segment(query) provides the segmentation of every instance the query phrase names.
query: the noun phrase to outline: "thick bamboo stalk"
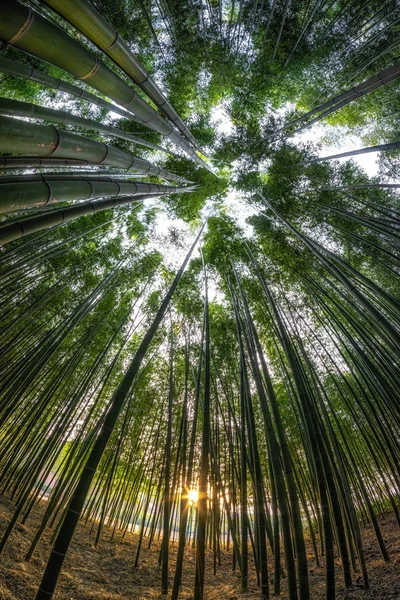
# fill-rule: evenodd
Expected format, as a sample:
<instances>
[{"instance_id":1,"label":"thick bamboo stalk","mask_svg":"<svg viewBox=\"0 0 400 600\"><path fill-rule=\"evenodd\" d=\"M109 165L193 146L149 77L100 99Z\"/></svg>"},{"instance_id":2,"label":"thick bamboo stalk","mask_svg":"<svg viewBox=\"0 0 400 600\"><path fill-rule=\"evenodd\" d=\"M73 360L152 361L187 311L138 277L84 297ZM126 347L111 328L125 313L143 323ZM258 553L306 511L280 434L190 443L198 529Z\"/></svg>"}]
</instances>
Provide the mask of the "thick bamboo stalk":
<instances>
[{"instance_id":1,"label":"thick bamboo stalk","mask_svg":"<svg viewBox=\"0 0 400 600\"><path fill-rule=\"evenodd\" d=\"M15 117L30 118L45 121L60 123L86 129L94 130L104 134L127 140L127 141L169 154L176 156L175 154L166 149L118 128L103 124L91 119L83 118L61 110L57 110L7 98L0 98L0 115Z\"/></svg>"},{"instance_id":2,"label":"thick bamboo stalk","mask_svg":"<svg viewBox=\"0 0 400 600\"><path fill-rule=\"evenodd\" d=\"M178 193L186 189L142 182L134 182L92 177L86 178L79 176L72 176L66 177L62 175L40 175L26 176L11 178L11 183L0 183L0 214L22 210L35 206L43 207L47 205L66 201L81 200L142 194L152 195L160 193Z\"/></svg>"},{"instance_id":3,"label":"thick bamboo stalk","mask_svg":"<svg viewBox=\"0 0 400 600\"><path fill-rule=\"evenodd\" d=\"M0 169L14 169L35 167L39 168L42 167L82 167L95 164L85 160L64 159L51 157L41 159L28 156L19 156L17 157L0 157Z\"/></svg>"},{"instance_id":4,"label":"thick bamboo stalk","mask_svg":"<svg viewBox=\"0 0 400 600\"><path fill-rule=\"evenodd\" d=\"M135 181L146 177L146 173L134 173L127 171L120 171L109 169L86 169L88 170L79 169L68 171L51 171L45 168L43 172L36 170L35 175L14 174L9 176L2 176L0 179L0 183L6 183L29 181L38 181L38 179L33 179L42 176L47 177L52 177L56 176L60 179L74 177L86 177L93 178L99 181L104 180L102 179ZM46 161L50 159L42 159ZM56 162L56 167L58 166Z\"/></svg>"},{"instance_id":5,"label":"thick bamboo stalk","mask_svg":"<svg viewBox=\"0 0 400 600\"><path fill-rule=\"evenodd\" d=\"M194 591L194 600L203 600L204 594L205 564L206 534L206 526L208 513L207 502L207 488L209 472L210 438L210 334L209 317L207 273L203 262L204 275L205 277L205 303L204 307L205 315L205 362L204 385L203 418L203 425L201 451L201 459L199 479L197 509L198 507L198 526L196 540L196 569Z\"/></svg>"},{"instance_id":6,"label":"thick bamboo stalk","mask_svg":"<svg viewBox=\"0 0 400 600\"><path fill-rule=\"evenodd\" d=\"M246 440L246 416L245 393L243 379L243 374L241 371L240 402L240 421L241 425L240 440L240 462L241 466L240 473L241 478L240 485L241 524L241 593L247 593L248 587L248 510L247 489Z\"/></svg>"},{"instance_id":7,"label":"thick bamboo stalk","mask_svg":"<svg viewBox=\"0 0 400 600\"><path fill-rule=\"evenodd\" d=\"M185 179L151 163L145 159L136 156L117 148L65 130L60 130L52 126L35 124L8 117L0 117L0 152L19 154L32 154L36 156L86 160L95 164L107 165L142 172L146 174L188 183Z\"/></svg>"},{"instance_id":8,"label":"thick bamboo stalk","mask_svg":"<svg viewBox=\"0 0 400 600\"><path fill-rule=\"evenodd\" d=\"M163 534L161 551L162 561L161 588L161 592L164 596L168 594L169 580L168 570L169 562L170 517L171 509L173 488L170 481L172 456L172 428L173 410L174 388L174 348L173 329L171 323L170 342L170 362L169 385L167 417L167 430L165 446L165 461L163 507Z\"/></svg>"},{"instance_id":9,"label":"thick bamboo stalk","mask_svg":"<svg viewBox=\"0 0 400 600\"><path fill-rule=\"evenodd\" d=\"M86 101L94 105L105 109L110 112L114 112L124 118L132 120L140 124L144 125L143 120L138 117L107 101L94 95L79 87L66 82L58 78L53 77L29 65L22 64L4 57L0 55L0 72L6 73L20 78L25 79L56 90Z\"/></svg>"}]
</instances>

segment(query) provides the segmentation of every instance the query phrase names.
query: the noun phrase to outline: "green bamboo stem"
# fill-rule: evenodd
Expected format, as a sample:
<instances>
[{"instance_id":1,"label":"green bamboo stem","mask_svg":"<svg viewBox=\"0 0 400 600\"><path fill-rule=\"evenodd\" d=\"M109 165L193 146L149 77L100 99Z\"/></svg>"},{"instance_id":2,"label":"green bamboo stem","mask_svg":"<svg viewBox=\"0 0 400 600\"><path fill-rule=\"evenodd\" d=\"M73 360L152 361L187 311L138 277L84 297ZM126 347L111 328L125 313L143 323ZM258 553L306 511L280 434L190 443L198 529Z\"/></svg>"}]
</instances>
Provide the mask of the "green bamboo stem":
<instances>
[{"instance_id":1,"label":"green bamboo stem","mask_svg":"<svg viewBox=\"0 0 400 600\"><path fill-rule=\"evenodd\" d=\"M201 389L201 379L203 360L203 352L205 329L205 322L206 318L204 306L200 345L200 349L195 387L195 397L191 432L190 439L186 477L182 495L182 511L180 517L180 528L176 567L173 584L171 598L173 600L177 600L182 577L182 570L189 510L189 499L188 494L192 484L193 468L197 427L199 402ZM189 364L186 368L189 369Z\"/></svg>"},{"instance_id":2,"label":"green bamboo stem","mask_svg":"<svg viewBox=\"0 0 400 600\"><path fill-rule=\"evenodd\" d=\"M88 119L77 116L62 110L58 110L12 99L0 97L0 115L6 116L28 118L51 122L61 123L72 126L97 131L106 135L112 136L162 152L175 156L177 156L172 152L158 145L143 139L118 128L100 123L92 119Z\"/></svg>"},{"instance_id":3,"label":"green bamboo stem","mask_svg":"<svg viewBox=\"0 0 400 600\"><path fill-rule=\"evenodd\" d=\"M318 191L333 191L337 190L358 189L378 189L382 188L387 189L395 189L400 188L400 183L370 183L366 184L355 184L340 186L331 187L323 188L319 188Z\"/></svg>"},{"instance_id":4,"label":"green bamboo stem","mask_svg":"<svg viewBox=\"0 0 400 600\"><path fill-rule=\"evenodd\" d=\"M324 466L322 458L323 447L321 437L317 429L316 413L313 409L313 399L310 395L310 391L305 374L295 348L292 344L281 316L273 298L263 277L260 277L260 282L265 293L275 321L279 338L291 369L298 396L298 407L305 429L308 434L308 443L303 444L313 458L310 462L313 467L312 471L315 478L314 484L318 489L322 515L324 543L326 562L325 568L326 574L326 600L333 600L335 595L335 574L332 526L328 502L327 483L325 479Z\"/></svg>"},{"instance_id":5,"label":"green bamboo stem","mask_svg":"<svg viewBox=\"0 0 400 600\"><path fill-rule=\"evenodd\" d=\"M316 113L320 112L321 114L303 126L291 132L291 136L307 128L316 122L334 112L340 108L357 99L377 89L382 86L394 81L400 77L400 63L398 63L381 71L351 89L344 92L311 110L294 121L287 124L279 131L283 131L292 126L296 123L301 122Z\"/></svg>"},{"instance_id":6,"label":"green bamboo stem","mask_svg":"<svg viewBox=\"0 0 400 600\"><path fill-rule=\"evenodd\" d=\"M318 243L314 242L312 243L321 250L321 252L330 257L334 262L343 267L357 280L367 287L379 298L392 309L394 315L399 322L400 318L400 303L393 296L389 294L372 280L356 269L349 263L334 253L326 249Z\"/></svg>"},{"instance_id":7,"label":"green bamboo stem","mask_svg":"<svg viewBox=\"0 0 400 600\"><path fill-rule=\"evenodd\" d=\"M151 175L173 180L187 182L184 178L173 174L160 167L153 165L148 161L114 147L65 130L60 130L52 126L36 124L8 117L0 116L0 152L20 154L30 154L41 157L55 156L60 158L86 160L96 164L118 167L127 170L131 169Z\"/></svg>"},{"instance_id":8,"label":"green bamboo stem","mask_svg":"<svg viewBox=\"0 0 400 600\"><path fill-rule=\"evenodd\" d=\"M64 159L52 157L44 158L36 158L28 156L19 156L17 157L0 157L0 169L15 169L30 168L51 167L55 168L70 167L83 167L96 164L85 160Z\"/></svg>"},{"instance_id":9,"label":"green bamboo stem","mask_svg":"<svg viewBox=\"0 0 400 600\"><path fill-rule=\"evenodd\" d=\"M262 600L268 600L269 596L269 587L266 536L267 525L264 504L263 477L261 469L259 452L254 415L245 358L240 319L235 302L234 307L238 342L240 351L240 365L243 375L243 383L246 401L246 426L248 430L250 452L249 452L252 464L254 491L255 533L255 545L257 549L257 557L258 567L261 577L261 594ZM232 300L233 296L231 292Z\"/></svg>"},{"instance_id":10,"label":"green bamboo stem","mask_svg":"<svg viewBox=\"0 0 400 600\"><path fill-rule=\"evenodd\" d=\"M394 327L378 309L370 302L366 296L362 294L352 282L345 276L343 272L324 256L307 237L302 234L295 228L275 210L259 192L258 192L263 201L286 226L309 248L338 280L346 287L353 297L357 300L367 313L386 336L396 354L400 356L400 336Z\"/></svg>"},{"instance_id":11,"label":"green bamboo stem","mask_svg":"<svg viewBox=\"0 0 400 600\"><path fill-rule=\"evenodd\" d=\"M298 496L298 492L295 480L294 481L292 459L289 450L285 431L281 419L279 407L276 396L256 328L250 317L250 313L248 311L249 319L256 348L262 368L267 393L273 414L284 467L284 473L286 481L291 512L291 517L293 521L293 533L296 552L299 587L300 600L308 600L310 592L308 578L307 558ZM248 251L260 278L262 277L259 265L247 244L246 245ZM265 290L269 295L269 289L265 285ZM272 300L272 296L268 297Z\"/></svg>"},{"instance_id":12,"label":"green bamboo stem","mask_svg":"<svg viewBox=\"0 0 400 600\"><path fill-rule=\"evenodd\" d=\"M138 202L147 196L138 195L119 198L117 199L113 198L99 201L95 203L91 201L41 214L4 224L0 224L0 245L6 244L16 239L19 239L33 233L47 229L86 215L91 215L103 210L112 209L122 205Z\"/></svg>"},{"instance_id":13,"label":"green bamboo stem","mask_svg":"<svg viewBox=\"0 0 400 600\"><path fill-rule=\"evenodd\" d=\"M137 117L132 113L125 111L120 107L92 94L81 88L66 82L58 78L49 75L34 67L17 62L4 57L0 55L0 72L6 73L16 77L31 81L52 89L62 92L79 99L82 99L94 105L105 109L110 112L120 115L120 117L134 121L144 126L143 120Z\"/></svg>"},{"instance_id":14,"label":"green bamboo stem","mask_svg":"<svg viewBox=\"0 0 400 600\"><path fill-rule=\"evenodd\" d=\"M205 564L206 532L206 526L208 513L207 502L207 488L209 473L210 437L210 334L207 273L203 262L204 275L205 277L205 302L204 306L205 322L205 354L204 389L203 414L203 423L200 472L199 477L197 509L198 507L198 520L196 542L196 568L194 590L194 600L203 600L204 594Z\"/></svg>"},{"instance_id":15,"label":"green bamboo stem","mask_svg":"<svg viewBox=\"0 0 400 600\"><path fill-rule=\"evenodd\" d=\"M369 153L390 151L400 149L400 142L391 142L393 143L382 144L363 148L332 155L311 159L303 162L305 165L314 163L354 156Z\"/></svg>"},{"instance_id":16,"label":"green bamboo stem","mask_svg":"<svg viewBox=\"0 0 400 600\"><path fill-rule=\"evenodd\" d=\"M248 589L248 511L247 502L248 504L247 493L246 444L246 416L245 393L243 377L243 373L241 372L240 407L241 427L240 450L241 479L240 486L241 523L241 592L246 593Z\"/></svg>"},{"instance_id":17,"label":"green bamboo stem","mask_svg":"<svg viewBox=\"0 0 400 600\"><path fill-rule=\"evenodd\" d=\"M284 68L286 68L295 52L299 44L302 39L308 28L315 18L315 15L319 13L322 7L325 3L325 0L318 0L320 1L315 3L311 11L311 13L306 22L303 26L299 36L298 36L289 56L285 61Z\"/></svg>"},{"instance_id":18,"label":"green bamboo stem","mask_svg":"<svg viewBox=\"0 0 400 600\"><path fill-rule=\"evenodd\" d=\"M161 551L162 555L161 593L165 596L168 592L169 576L168 570L169 562L170 519L172 498L172 494L170 478L171 474L172 438L172 418L174 391L174 373L173 369L174 363L174 342L172 325L171 323L170 342L170 361L169 384L167 423L167 432L165 446L165 463L163 505L163 534Z\"/></svg>"},{"instance_id":19,"label":"green bamboo stem","mask_svg":"<svg viewBox=\"0 0 400 600\"><path fill-rule=\"evenodd\" d=\"M154 195L181 192L190 188L178 188L141 182L135 182L92 177L86 178L78 176L63 177L53 176L43 176L24 177L22 181L0 184L1 201L0 206L0 214L5 213L24 210L31 207L45 206L66 201L83 200L112 197L143 195Z\"/></svg>"},{"instance_id":20,"label":"green bamboo stem","mask_svg":"<svg viewBox=\"0 0 400 600\"><path fill-rule=\"evenodd\" d=\"M293 549L291 537L287 493L282 470L282 459L273 426L261 377L256 358L256 334L245 297L238 277L234 268L236 280L241 294L244 310L244 319L247 332L245 337L250 363L263 417L268 450L269 465L271 476L272 500L274 517L274 541L273 545L274 553L274 593L279 595L280 585L280 547L279 530L277 514L277 500L279 504L279 508L282 521L282 528L287 569L289 599L297 600L296 576Z\"/></svg>"}]
</instances>

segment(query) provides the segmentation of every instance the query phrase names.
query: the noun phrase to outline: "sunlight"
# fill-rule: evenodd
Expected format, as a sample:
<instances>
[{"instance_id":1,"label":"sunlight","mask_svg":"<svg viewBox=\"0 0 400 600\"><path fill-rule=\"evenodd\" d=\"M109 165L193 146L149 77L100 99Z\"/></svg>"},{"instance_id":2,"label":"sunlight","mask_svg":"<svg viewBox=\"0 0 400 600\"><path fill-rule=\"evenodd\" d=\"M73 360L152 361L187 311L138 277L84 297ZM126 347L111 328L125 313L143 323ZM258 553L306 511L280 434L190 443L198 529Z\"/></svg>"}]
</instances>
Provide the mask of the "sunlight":
<instances>
[{"instance_id":1,"label":"sunlight","mask_svg":"<svg viewBox=\"0 0 400 600\"><path fill-rule=\"evenodd\" d=\"M193 503L194 504L196 504L198 500L198 491L194 489L190 489L192 490L189 490L188 495L189 501Z\"/></svg>"}]
</instances>

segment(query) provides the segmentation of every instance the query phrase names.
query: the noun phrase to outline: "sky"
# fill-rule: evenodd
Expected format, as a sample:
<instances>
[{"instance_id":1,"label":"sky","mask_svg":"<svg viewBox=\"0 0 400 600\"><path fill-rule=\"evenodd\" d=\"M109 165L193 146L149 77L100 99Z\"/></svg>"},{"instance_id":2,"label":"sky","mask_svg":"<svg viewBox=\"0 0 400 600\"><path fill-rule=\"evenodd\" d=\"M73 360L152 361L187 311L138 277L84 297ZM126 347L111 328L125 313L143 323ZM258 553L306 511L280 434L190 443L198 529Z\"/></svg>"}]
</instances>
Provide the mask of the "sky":
<instances>
[{"instance_id":1,"label":"sky","mask_svg":"<svg viewBox=\"0 0 400 600\"><path fill-rule=\"evenodd\" d=\"M345 141L339 145L334 145L330 144L325 146L319 153L319 157L327 156L361 148L363 148L364 144L358 136L354 135L350 136L346 136ZM351 159L359 165L366 173L370 178L378 174L378 163L377 161L379 153L372 153L350 157ZM326 132L324 125L318 124L298 134L293 138L300 142L319 142L324 136ZM342 163L350 158L343 158L338 160Z\"/></svg>"},{"instance_id":2,"label":"sky","mask_svg":"<svg viewBox=\"0 0 400 600\"><path fill-rule=\"evenodd\" d=\"M212 111L211 121L214 125L218 133L222 135L228 135L233 131L234 126L223 105L219 104ZM358 137L354 135L350 136L347 135L344 143L340 145L326 145L319 153L320 157L341 153L364 147L362 140ZM378 171L378 162L377 164L378 153L370 153L364 155L356 156L351 158L371 177L377 175ZM300 142L318 142L325 136L326 132L325 125L317 124L312 127L295 136L293 139ZM348 158L337 159L342 162L350 159Z\"/></svg>"}]
</instances>

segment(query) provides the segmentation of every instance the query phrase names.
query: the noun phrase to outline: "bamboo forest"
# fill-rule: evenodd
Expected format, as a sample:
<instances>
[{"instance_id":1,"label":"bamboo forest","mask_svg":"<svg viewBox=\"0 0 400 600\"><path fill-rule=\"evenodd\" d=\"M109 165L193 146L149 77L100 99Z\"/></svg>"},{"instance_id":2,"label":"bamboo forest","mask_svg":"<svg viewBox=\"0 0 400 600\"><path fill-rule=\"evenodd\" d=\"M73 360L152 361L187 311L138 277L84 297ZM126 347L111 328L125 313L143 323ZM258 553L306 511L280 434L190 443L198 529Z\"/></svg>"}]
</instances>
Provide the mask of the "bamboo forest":
<instances>
[{"instance_id":1,"label":"bamboo forest","mask_svg":"<svg viewBox=\"0 0 400 600\"><path fill-rule=\"evenodd\" d=\"M0 0L0 600L270 600L400 600L400 2L393 0Z\"/></svg>"}]
</instances>

